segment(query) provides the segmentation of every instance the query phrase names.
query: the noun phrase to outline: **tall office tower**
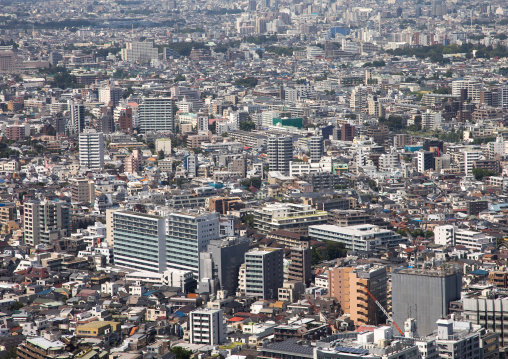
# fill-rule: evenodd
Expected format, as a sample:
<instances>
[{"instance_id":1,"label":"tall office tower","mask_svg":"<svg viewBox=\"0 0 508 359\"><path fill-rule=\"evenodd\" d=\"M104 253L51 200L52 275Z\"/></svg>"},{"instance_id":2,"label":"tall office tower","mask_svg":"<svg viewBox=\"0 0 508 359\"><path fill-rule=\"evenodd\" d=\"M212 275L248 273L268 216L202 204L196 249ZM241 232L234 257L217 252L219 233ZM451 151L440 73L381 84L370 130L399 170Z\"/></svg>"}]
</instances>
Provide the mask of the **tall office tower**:
<instances>
[{"instance_id":1,"label":"tall office tower","mask_svg":"<svg viewBox=\"0 0 508 359\"><path fill-rule=\"evenodd\" d=\"M360 86L361 87L357 87L351 92L350 107L354 112L360 112L365 108L367 103L366 100L366 96L364 88Z\"/></svg>"},{"instance_id":2,"label":"tall office tower","mask_svg":"<svg viewBox=\"0 0 508 359\"><path fill-rule=\"evenodd\" d=\"M277 299L278 289L283 286L283 253L282 249L273 249L275 250L253 251L245 253L245 294L248 296L253 296L259 299Z\"/></svg>"},{"instance_id":3,"label":"tall office tower","mask_svg":"<svg viewBox=\"0 0 508 359\"><path fill-rule=\"evenodd\" d=\"M95 183L87 178L82 178L76 179L71 180L71 201L74 203L90 203L94 202L95 198Z\"/></svg>"},{"instance_id":4,"label":"tall office tower","mask_svg":"<svg viewBox=\"0 0 508 359\"><path fill-rule=\"evenodd\" d=\"M121 50L121 57L123 61L134 62L148 62L154 59L158 59L158 48L154 48L152 42L134 42L126 44L126 48Z\"/></svg>"},{"instance_id":5,"label":"tall office tower","mask_svg":"<svg viewBox=\"0 0 508 359\"><path fill-rule=\"evenodd\" d=\"M133 130L133 116L132 109L133 108L130 107L121 109L118 117L118 122L120 130L121 131L127 134L132 134Z\"/></svg>"},{"instance_id":6,"label":"tall office tower","mask_svg":"<svg viewBox=\"0 0 508 359\"><path fill-rule=\"evenodd\" d=\"M216 240L220 238L219 231L219 217L218 213L203 213L197 212L190 212L170 213L167 219L166 258L167 268L192 271L196 279L198 279L200 266L199 253L205 251L211 240Z\"/></svg>"},{"instance_id":7,"label":"tall office tower","mask_svg":"<svg viewBox=\"0 0 508 359\"><path fill-rule=\"evenodd\" d=\"M155 132L161 132L168 133L174 131L174 102L172 98L164 97L159 98L145 98L142 104L139 105L139 129L140 133Z\"/></svg>"},{"instance_id":8,"label":"tall office tower","mask_svg":"<svg viewBox=\"0 0 508 359\"><path fill-rule=\"evenodd\" d=\"M434 169L434 156L435 156L434 152L422 150L421 150L417 152L417 171L421 173L423 173L428 170L430 169Z\"/></svg>"},{"instance_id":9,"label":"tall office tower","mask_svg":"<svg viewBox=\"0 0 508 359\"><path fill-rule=\"evenodd\" d=\"M94 131L93 129L88 129L79 135L79 158L80 166L84 168L95 170L100 170L104 168L104 140L103 133Z\"/></svg>"},{"instance_id":10,"label":"tall office tower","mask_svg":"<svg viewBox=\"0 0 508 359\"><path fill-rule=\"evenodd\" d=\"M113 215L114 265L133 269L161 273L166 269L166 223L164 218L146 214L128 211L116 211L112 213Z\"/></svg>"},{"instance_id":11,"label":"tall office tower","mask_svg":"<svg viewBox=\"0 0 508 359\"><path fill-rule=\"evenodd\" d=\"M269 167L270 171L278 171L284 174L289 175L289 164L293 157L293 145L292 138L289 136L285 137L269 137L267 146L269 161Z\"/></svg>"},{"instance_id":12,"label":"tall office tower","mask_svg":"<svg viewBox=\"0 0 508 359\"><path fill-rule=\"evenodd\" d=\"M409 318L415 318L417 322L419 336L424 336L434 331L436 326L436 320L447 317L450 302L461 298L462 276L461 272L452 268L447 269L427 269L423 270L415 269L406 269L395 271L392 275L392 314L398 321L403 322Z\"/></svg>"},{"instance_id":13,"label":"tall office tower","mask_svg":"<svg viewBox=\"0 0 508 359\"><path fill-rule=\"evenodd\" d=\"M365 289L368 289L385 308L387 304L387 283L386 267L378 265L372 266L345 267L336 267L329 270L329 288L331 296L337 298L344 312L350 314L350 318L354 321L355 325L359 326L369 324L377 325L385 321L386 319L375 303L371 299Z\"/></svg>"},{"instance_id":14,"label":"tall office tower","mask_svg":"<svg viewBox=\"0 0 508 359\"><path fill-rule=\"evenodd\" d=\"M216 289L225 290L230 295L234 295L238 287L238 272L241 265L244 261L244 255L249 249L249 241L245 239L235 238L236 239L211 240L206 251L200 253L200 274L199 293L207 292L214 293ZM217 283L218 288L210 288L210 283Z\"/></svg>"},{"instance_id":15,"label":"tall office tower","mask_svg":"<svg viewBox=\"0 0 508 359\"><path fill-rule=\"evenodd\" d=\"M197 175L199 165L198 160L198 156L194 154L190 154L184 157L184 167L188 174L189 178L193 178L198 176Z\"/></svg>"},{"instance_id":16,"label":"tall office tower","mask_svg":"<svg viewBox=\"0 0 508 359\"><path fill-rule=\"evenodd\" d=\"M203 344L213 346L221 344L226 341L227 337L226 323L223 318L223 314L222 309L198 309L189 313L189 322L190 336L189 340L191 344Z\"/></svg>"},{"instance_id":17,"label":"tall office tower","mask_svg":"<svg viewBox=\"0 0 508 359\"><path fill-rule=\"evenodd\" d=\"M314 162L319 162L324 153L324 141L322 136L311 136L310 141L309 140L311 161Z\"/></svg>"},{"instance_id":18,"label":"tall office tower","mask_svg":"<svg viewBox=\"0 0 508 359\"><path fill-rule=\"evenodd\" d=\"M103 103L107 106L114 107L118 106L122 97L122 88L114 86L105 86L107 87L103 87L99 88L98 92L99 102Z\"/></svg>"},{"instance_id":19,"label":"tall office tower","mask_svg":"<svg viewBox=\"0 0 508 359\"><path fill-rule=\"evenodd\" d=\"M249 0L248 3L248 11L256 11L257 4L256 0Z\"/></svg>"},{"instance_id":20,"label":"tall office tower","mask_svg":"<svg viewBox=\"0 0 508 359\"><path fill-rule=\"evenodd\" d=\"M312 279L311 269L312 259L312 254L309 241L302 241L300 246L292 247L290 249L290 256L291 262L288 268L288 280L293 281L299 281L308 286Z\"/></svg>"},{"instance_id":21,"label":"tall office tower","mask_svg":"<svg viewBox=\"0 0 508 359\"><path fill-rule=\"evenodd\" d=\"M70 113L69 128L70 134L79 134L84 130L85 126L85 108L83 104L69 99L68 106Z\"/></svg>"},{"instance_id":22,"label":"tall office tower","mask_svg":"<svg viewBox=\"0 0 508 359\"><path fill-rule=\"evenodd\" d=\"M48 244L53 241L68 235L70 230L70 210L63 202L45 201L33 201L25 202L23 208L24 212L23 223L25 244L33 246L40 244Z\"/></svg>"}]
</instances>

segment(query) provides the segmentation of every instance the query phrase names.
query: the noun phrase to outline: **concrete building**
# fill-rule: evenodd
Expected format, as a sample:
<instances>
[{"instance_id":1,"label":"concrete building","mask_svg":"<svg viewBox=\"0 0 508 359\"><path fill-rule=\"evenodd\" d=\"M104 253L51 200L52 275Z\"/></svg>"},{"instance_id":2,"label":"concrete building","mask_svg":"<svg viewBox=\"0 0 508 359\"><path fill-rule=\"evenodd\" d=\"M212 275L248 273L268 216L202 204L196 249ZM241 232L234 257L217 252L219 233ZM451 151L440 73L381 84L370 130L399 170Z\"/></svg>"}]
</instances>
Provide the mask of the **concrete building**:
<instances>
[{"instance_id":1,"label":"concrete building","mask_svg":"<svg viewBox=\"0 0 508 359\"><path fill-rule=\"evenodd\" d=\"M92 129L88 129L79 134L79 155L80 167L93 170L102 170L104 167L104 137L102 132L97 132Z\"/></svg>"},{"instance_id":2,"label":"concrete building","mask_svg":"<svg viewBox=\"0 0 508 359\"><path fill-rule=\"evenodd\" d=\"M330 296L335 297L340 304L342 310L347 313L357 326L370 324L377 325L386 321L386 318L365 290L365 288L369 290L380 303L386 308L387 306L387 280L386 267L377 265L373 266L365 265L367 266L347 267L337 267L329 269L328 278L329 290Z\"/></svg>"},{"instance_id":3,"label":"concrete building","mask_svg":"<svg viewBox=\"0 0 508 359\"><path fill-rule=\"evenodd\" d=\"M226 323L223 318L223 313L221 309L211 310L213 309L198 309L189 313L189 331L190 329L189 342L192 344L198 344L214 346L221 344L226 341L227 338Z\"/></svg>"},{"instance_id":4,"label":"concrete building","mask_svg":"<svg viewBox=\"0 0 508 359\"><path fill-rule=\"evenodd\" d=\"M164 272L166 268L166 224L164 218L146 214L128 211L117 211L113 213L114 235L114 259L115 265L136 270L141 270L160 273Z\"/></svg>"},{"instance_id":5,"label":"concrete building","mask_svg":"<svg viewBox=\"0 0 508 359\"><path fill-rule=\"evenodd\" d=\"M465 174L468 175L472 174L472 170L474 169L474 165L476 161L480 160L482 157L482 152L480 151L467 150L463 151L464 159L464 165L463 169Z\"/></svg>"},{"instance_id":6,"label":"concrete building","mask_svg":"<svg viewBox=\"0 0 508 359\"><path fill-rule=\"evenodd\" d=\"M269 160L269 167L270 171L277 171L287 175L289 174L289 166L290 162L293 158L293 143L292 138L288 136L289 137L269 137L267 143L267 149Z\"/></svg>"},{"instance_id":7,"label":"concrete building","mask_svg":"<svg viewBox=\"0 0 508 359\"><path fill-rule=\"evenodd\" d=\"M378 247L383 247L387 246L392 247L407 241L398 234L390 230L382 229L378 226L370 224L355 225L348 227L341 227L334 225L329 225L315 225L309 226L309 236L313 239L324 241L330 241L343 243L347 249L371 252Z\"/></svg>"},{"instance_id":8,"label":"concrete building","mask_svg":"<svg viewBox=\"0 0 508 359\"><path fill-rule=\"evenodd\" d=\"M95 182L90 180L86 178L80 178L71 180L71 201L75 203L93 203L95 200Z\"/></svg>"},{"instance_id":9,"label":"concrete building","mask_svg":"<svg viewBox=\"0 0 508 359\"><path fill-rule=\"evenodd\" d=\"M126 43L126 48L121 50L121 57L123 61L134 62L148 62L154 59L158 59L158 48L154 48L152 42L133 42L131 43Z\"/></svg>"},{"instance_id":10,"label":"concrete building","mask_svg":"<svg viewBox=\"0 0 508 359\"><path fill-rule=\"evenodd\" d=\"M302 282L305 286L309 285L312 279L311 269L312 261L312 253L309 241L302 241L300 246L290 247L290 260L291 262L288 268L288 280Z\"/></svg>"},{"instance_id":11,"label":"concrete building","mask_svg":"<svg viewBox=\"0 0 508 359\"><path fill-rule=\"evenodd\" d=\"M238 272L241 265L244 261L245 254L249 249L249 241L244 238L228 238L223 240L211 240L206 250L200 253L200 284L199 292L214 292L218 289L227 291L228 295L234 295L238 286ZM216 282L218 288L210 288L210 283L215 284Z\"/></svg>"},{"instance_id":12,"label":"concrete building","mask_svg":"<svg viewBox=\"0 0 508 359\"><path fill-rule=\"evenodd\" d=\"M427 151L421 150L417 152L417 171L421 173L423 173L428 170L433 169L434 169L434 153L429 151Z\"/></svg>"},{"instance_id":13,"label":"concrete building","mask_svg":"<svg viewBox=\"0 0 508 359\"><path fill-rule=\"evenodd\" d=\"M166 97L160 97L158 98L144 98L142 103L139 106L138 112L139 116L139 131L144 134L149 132L174 133L174 102L172 98Z\"/></svg>"},{"instance_id":14,"label":"concrete building","mask_svg":"<svg viewBox=\"0 0 508 359\"><path fill-rule=\"evenodd\" d=\"M122 88L114 86L105 86L107 87L103 87L99 88L98 92L98 96L99 102L103 103L107 106L115 107L118 106L122 98Z\"/></svg>"},{"instance_id":15,"label":"concrete building","mask_svg":"<svg viewBox=\"0 0 508 359\"><path fill-rule=\"evenodd\" d=\"M475 251L484 251L487 247L491 246L495 247L495 238L486 235L485 233L459 229L455 226L451 225L444 225L442 226L436 226L434 230L434 242L437 244L449 246L455 246L460 245Z\"/></svg>"},{"instance_id":16,"label":"concrete building","mask_svg":"<svg viewBox=\"0 0 508 359\"><path fill-rule=\"evenodd\" d=\"M136 149L134 149L131 154L126 156L124 159L124 172L127 173L132 173L130 174L137 173L141 168L143 163L143 159L140 151Z\"/></svg>"},{"instance_id":17,"label":"concrete building","mask_svg":"<svg viewBox=\"0 0 508 359\"><path fill-rule=\"evenodd\" d=\"M322 136L311 136L309 142L311 161L316 162L320 160L324 153L324 141Z\"/></svg>"},{"instance_id":18,"label":"concrete building","mask_svg":"<svg viewBox=\"0 0 508 359\"><path fill-rule=\"evenodd\" d=\"M26 245L35 246L39 244L48 244L69 234L71 229L70 224L70 209L63 202L45 201L29 201L24 203L23 208L23 226L24 238Z\"/></svg>"},{"instance_id":19,"label":"concrete building","mask_svg":"<svg viewBox=\"0 0 508 359\"><path fill-rule=\"evenodd\" d=\"M438 327L436 340L441 358L450 359L470 358L473 359L482 359L482 351L480 345L480 333L472 331L472 322L457 322L452 319L440 319L436 321Z\"/></svg>"},{"instance_id":20,"label":"concrete building","mask_svg":"<svg viewBox=\"0 0 508 359\"><path fill-rule=\"evenodd\" d=\"M323 224L327 223L327 213L324 211L317 211L312 206L303 204L278 203L267 205L259 209L253 210L254 226L260 233L267 233L279 230L286 230L305 234L310 225Z\"/></svg>"},{"instance_id":21,"label":"concrete building","mask_svg":"<svg viewBox=\"0 0 508 359\"><path fill-rule=\"evenodd\" d=\"M462 287L462 273L453 269L427 269L423 270L415 269L402 269L392 273L392 309L393 317L403 321L409 318L415 318L418 324L418 334L421 336L430 334L434 329L437 320L444 317L448 314L450 302L459 299Z\"/></svg>"},{"instance_id":22,"label":"concrete building","mask_svg":"<svg viewBox=\"0 0 508 359\"><path fill-rule=\"evenodd\" d=\"M165 156L170 156L172 152L171 138L157 138L155 142L155 147L157 154L158 152L163 151Z\"/></svg>"},{"instance_id":23,"label":"concrete building","mask_svg":"<svg viewBox=\"0 0 508 359\"><path fill-rule=\"evenodd\" d=\"M283 251L280 249L271 249L273 250L256 251L252 251L245 253L245 295L256 297L259 299L276 299L278 294L278 289L283 286Z\"/></svg>"},{"instance_id":24,"label":"concrete building","mask_svg":"<svg viewBox=\"0 0 508 359\"><path fill-rule=\"evenodd\" d=\"M70 117L68 125L68 129L71 134L79 134L84 130L85 126L85 106L81 103L74 100L68 100L68 108L70 113Z\"/></svg>"},{"instance_id":25,"label":"concrete building","mask_svg":"<svg viewBox=\"0 0 508 359\"><path fill-rule=\"evenodd\" d=\"M192 211L187 212L171 213L167 216L166 253L166 264L168 269L174 269L192 271L196 279L199 279L200 265L199 254L206 250L211 240L216 240L220 238L219 223L219 217L218 213L213 213Z\"/></svg>"}]
</instances>

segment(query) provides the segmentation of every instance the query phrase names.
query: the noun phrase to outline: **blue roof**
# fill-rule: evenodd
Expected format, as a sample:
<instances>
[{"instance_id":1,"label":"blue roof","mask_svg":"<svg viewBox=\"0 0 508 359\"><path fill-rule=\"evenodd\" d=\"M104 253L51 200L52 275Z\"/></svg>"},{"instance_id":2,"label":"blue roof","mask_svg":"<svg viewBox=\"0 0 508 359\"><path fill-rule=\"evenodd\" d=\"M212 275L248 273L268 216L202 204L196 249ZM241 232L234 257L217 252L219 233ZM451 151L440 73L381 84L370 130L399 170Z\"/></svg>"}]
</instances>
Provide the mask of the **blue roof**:
<instances>
[{"instance_id":1,"label":"blue roof","mask_svg":"<svg viewBox=\"0 0 508 359\"><path fill-rule=\"evenodd\" d=\"M489 273L489 272L485 270L477 269L478 270L473 270L475 271L470 272L470 274L483 276L484 275L488 275Z\"/></svg>"},{"instance_id":2,"label":"blue roof","mask_svg":"<svg viewBox=\"0 0 508 359\"><path fill-rule=\"evenodd\" d=\"M35 294L39 295L45 295L50 293L54 291L50 288L51 289L47 289L37 293Z\"/></svg>"},{"instance_id":3,"label":"blue roof","mask_svg":"<svg viewBox=\"0 0 508 359\"><path fill-rule=\"evenodd\" d=\"M153 290L151 291L149 291L143 294L143 296L149 296L157 291Z\"/></svg>"}]
</instances>

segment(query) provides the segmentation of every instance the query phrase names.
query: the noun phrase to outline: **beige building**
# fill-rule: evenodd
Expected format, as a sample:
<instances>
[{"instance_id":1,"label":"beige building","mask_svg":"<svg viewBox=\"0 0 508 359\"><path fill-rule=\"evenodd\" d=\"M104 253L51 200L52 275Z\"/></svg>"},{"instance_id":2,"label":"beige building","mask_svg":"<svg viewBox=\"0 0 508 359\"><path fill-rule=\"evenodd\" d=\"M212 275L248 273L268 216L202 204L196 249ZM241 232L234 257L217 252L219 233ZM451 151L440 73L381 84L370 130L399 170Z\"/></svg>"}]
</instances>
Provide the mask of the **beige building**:
<instances>
[{"instance_id":1,"label":"beige building","mask_svg":"<svg viewBox=\"0 0 508 359\"><path fill-rule=\"evenodd\" d=\"M348 314L357 326L370 324L375 325L385 322L386 318L367 293L367 288L381 304L386 308L387 302L386 271L386 267L382 266L377 266L363 265L355 267L337 267L329 269L328 279L330 291L330 296L335 297L340 304L343 311Z\"/></svg>"},{"instance_id":2,"label":"beige building","mask_svg":"<svg viewBox=\"0 0 508 359\"><path fill-rule=\"evenodd\" d=\"M95 182L82 177L81 179L73 179L71 182L71 201L75 203L91 203L95 201Z\"/></svg>"}]
</instances>

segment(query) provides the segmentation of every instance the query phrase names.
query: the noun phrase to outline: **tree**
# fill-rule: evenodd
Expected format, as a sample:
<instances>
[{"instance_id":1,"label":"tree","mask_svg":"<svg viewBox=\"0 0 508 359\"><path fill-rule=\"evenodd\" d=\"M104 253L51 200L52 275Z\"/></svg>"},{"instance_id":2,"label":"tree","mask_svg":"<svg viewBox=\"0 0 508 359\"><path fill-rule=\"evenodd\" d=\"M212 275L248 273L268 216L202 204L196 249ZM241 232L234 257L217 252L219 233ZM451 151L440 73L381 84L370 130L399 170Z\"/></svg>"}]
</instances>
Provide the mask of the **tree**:
<instances>
[{"instance_id":1,"label":"tree","mask_svg":"<svg viewBox=\"0 0 508 359\"><path fill-rule=\"evenodd\" d=\"M253 88L258 85L258 81L256 78L252 77L244 77L246 78L238 79L235 81L235 85L243 87L248 87Z\"/></svg>"},{"instance_id":2,"label":"tree","mask_svg":"<svg viewBox=\"0 0 508 359\"><path fill-rule=\"evenodd\" d=\"M249 228L253 228L254 226L254 216L252 215L246 215L241 218L242 223L246 224Z\"/></svg>"},{"instance_id":3,"label":"tree","mask_svg":"<svg viewBox=\"0 0 508 359\"><path fill-rule=\"evenodd\" d=\"M322 260L322 251L317 249L314 245L311 250L312 261L312 265L318 265Z\"/></svg>"},{"instance_id":4,"label":"tree","mask_svg":"<svg viewBox=\"0 0 508 359\"><path fill-rule=\"evenodd\" d=\"M345 257L347 254L347 250L345 247L344 243L328 241L326 243L326 256L327 260L333 260L339 258Z\"/></svg>"},{"instance_id":5,"label":"tree","mask_svg":"<svg viewBox=\"0 0 508 359\"><path fill-rule=\"evenodd\" d=\"M175 82L186 81L186 77L184 75L180 74L178 74L175 78L174 82L175 80Z\"/></svg>"},{"instance_id":6,"label":"tree","mask_svg":"<svg viewBox=\"0 0 508 359\"><path fill-rule=\"evenodd\" d=\"M475 168L471 171L474 176L476 180L481 180L485 177L497 175L498 174L492 171L480 168Z\"/></svg>"},{"instance_id":7,"label":"tree","mask_svg":"<svg viewBox=\"0 0 508 359\"><path fill-rule=\"evenodd\" d=\"M24 304L18 301L14 302L9 308L11 311L15 311L20 309L24 307Z\"/></svg>"},{"instance_id":8,"label":"tree","mask_svg":"<svg viewBox=\"0 0 508 359\"><path fill-rule=\"evenodd\" d=\"M173 354L175 354L175 359L190 359L192 355L193 354L191 350L184 349L183 347L176 346L170 349Z\"/></svg>"},{"instance_id":9,"label":"tree","mask_svg":"<svg viewBox=\"0 0 508 359\"><path fill-rule=\"evenodd\" d=\"M256 127L254 122L250 119L246 121L241 121L239 126L240 130L245 131L252 131Z\"/></svg>"},{"instance_id":10,"label":"tree","mask_svg":"<svg viewBox=\"0 0 508 359\"><path fill-rule=\"evenodd\" d=\"M158 158L159 160L163 160L165 155L163 150L160 150L158 153Z\"/></svg>"},{"instance_id":11,"label":"tree","mask_svg":"<svg viewBox=\"0 0 508 359\"><path fill-rule=\"evenodd\" d=\"M18 348L14 347L10 349L4 354L3 359L16 359L18 357L17 354L17 349Z\"/></svg>"}]
</instances>

